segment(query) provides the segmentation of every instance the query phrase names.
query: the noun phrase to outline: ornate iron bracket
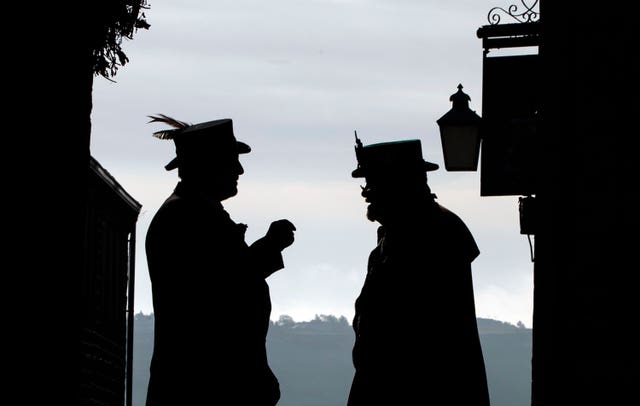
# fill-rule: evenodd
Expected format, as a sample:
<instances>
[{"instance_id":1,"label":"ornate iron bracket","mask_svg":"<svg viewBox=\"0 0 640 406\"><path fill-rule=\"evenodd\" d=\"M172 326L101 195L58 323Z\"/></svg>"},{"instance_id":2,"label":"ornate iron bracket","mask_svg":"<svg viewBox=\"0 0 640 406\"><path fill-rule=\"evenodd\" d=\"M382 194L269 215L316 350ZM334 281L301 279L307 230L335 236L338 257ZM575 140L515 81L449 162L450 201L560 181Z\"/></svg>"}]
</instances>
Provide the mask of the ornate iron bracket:
<instances>
[{"instance_id":1,"label":"ornate iron bracket","mask_svg":"<svg viewBox=\"0 0 640 406\"><path fill-rule=\"evenodd\" d=\"M535 0L532 5L528 5L525 0L520 0L525 9L525 10L518 14L518 5L510 5L506 10L501 7L495 7L490 10L487 17L490 24L492 25L496 25L500 23L501 19L500 13L503 13L521 23L528 23L538 21L540 14L540 12L533 9L538 5L539 0Z\"/></svg>"}]
</instances>

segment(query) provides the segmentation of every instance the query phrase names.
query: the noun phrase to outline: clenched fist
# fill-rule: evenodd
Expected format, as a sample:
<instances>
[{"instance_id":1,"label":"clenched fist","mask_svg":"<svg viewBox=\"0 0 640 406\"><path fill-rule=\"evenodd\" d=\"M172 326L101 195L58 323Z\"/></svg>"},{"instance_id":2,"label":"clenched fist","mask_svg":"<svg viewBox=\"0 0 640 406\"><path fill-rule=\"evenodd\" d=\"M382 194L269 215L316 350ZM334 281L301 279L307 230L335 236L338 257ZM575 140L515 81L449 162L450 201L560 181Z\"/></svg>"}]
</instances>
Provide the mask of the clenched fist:
<instances>
[{"instance_id":1,"label":"clenched fist","mask_svg":"<svg viewBox=\"0 0 640 406\"><path fill-rule=\"evenodd\" d=\"M287 247L291 245L294 241L294 232L296 229L294 225L288 220L284 219L280 219L272 222L266 234L265 238L269 240L273 246L280 250L282 250Z\"/></svg>"}]
</instances>

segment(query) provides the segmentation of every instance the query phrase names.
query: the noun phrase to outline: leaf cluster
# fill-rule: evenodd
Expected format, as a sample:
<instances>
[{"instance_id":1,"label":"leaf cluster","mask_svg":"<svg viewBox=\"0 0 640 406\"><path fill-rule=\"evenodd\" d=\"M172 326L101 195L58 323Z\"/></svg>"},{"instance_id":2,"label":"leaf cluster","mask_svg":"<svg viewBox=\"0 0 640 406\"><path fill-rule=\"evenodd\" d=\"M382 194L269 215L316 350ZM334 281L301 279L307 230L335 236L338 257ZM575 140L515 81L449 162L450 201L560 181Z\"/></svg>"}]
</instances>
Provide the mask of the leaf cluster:
<instances>
[{"instance_id":1,"label":"leaf cluster","mask_svg":"<svg viewBox=\"0 0 640 406\"><path fill-rule=\"evenodd\" d=\"M144 11L149 8L146 0L91 0L96 2L93 8L94 12L91 18L92 61L94 74L102 76L108 79L116 75L117 69L130 61L122 49L123 38L132 39L135 32L139 29L147 29L151 26L147 23Z\"/></svg>"}]
</instances>

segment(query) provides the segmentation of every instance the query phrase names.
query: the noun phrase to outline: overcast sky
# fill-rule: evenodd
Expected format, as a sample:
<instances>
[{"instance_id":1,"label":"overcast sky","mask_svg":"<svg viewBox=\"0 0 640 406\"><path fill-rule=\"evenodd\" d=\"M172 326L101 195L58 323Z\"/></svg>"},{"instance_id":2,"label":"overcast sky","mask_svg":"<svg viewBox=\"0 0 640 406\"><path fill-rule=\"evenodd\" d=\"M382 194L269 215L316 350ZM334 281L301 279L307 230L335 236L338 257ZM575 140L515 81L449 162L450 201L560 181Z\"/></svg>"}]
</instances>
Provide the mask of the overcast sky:
<instances>
[{"instance_id":1,"label":"overcast sky","mask_svg":"<svg viewBox=\"0 0 640 406\"><path fill-rule=\"evenodd\" d=\"M174 143L153 138L152 133L166 126L148 123L147 115L161 113L192 123L232 117L236 137L252 146L252 152L240 158L246 172L239 180L239 195L223 203L236 222L248 223L247 240L249 244L264 234L272 220L288 217L297 227L295 244L284 251L286 268L268 279L273 305L272 320L286 313L301 322L321 313L353 318L353 305L364 280L367 256L375 244L376 225L365 218L366 205L360 196L361 181L349 175L355 167L354 129L365 144L404 139L421 139L425 159L438 163L442 169L429 173L429 182L440 203L460 216L470 228L482 252L472 265L477 315L532 326L532 265L527 237L519 234L517 196L480 197L480 172L445 172L436 120L452 107L448 100L460 82L471 97L471 108L482 114L482 47L475 30L487 23L487 12L497 4L491 1L375 0L151 0L146 15L151 28L137 32L133 40L122 43L131 62L119 70L114 83L98 77L94 82L91 153L142 206L137 229L135 310L149 314L153 309L143 241L151 218L178 181L176 171L166 172L163 166L174 157Z\"/></svg>"}]
</instances>

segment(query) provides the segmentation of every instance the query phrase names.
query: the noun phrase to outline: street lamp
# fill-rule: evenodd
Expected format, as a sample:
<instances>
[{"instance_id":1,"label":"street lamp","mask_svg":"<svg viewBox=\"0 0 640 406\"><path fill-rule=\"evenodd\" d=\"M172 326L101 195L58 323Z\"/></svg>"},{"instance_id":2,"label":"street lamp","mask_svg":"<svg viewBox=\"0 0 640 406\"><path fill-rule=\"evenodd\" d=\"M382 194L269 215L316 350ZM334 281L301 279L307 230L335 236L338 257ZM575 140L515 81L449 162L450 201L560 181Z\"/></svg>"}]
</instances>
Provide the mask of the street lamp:
<instances>
[{"instance_id":1,"label":"street lamp","mask_svg":"<svg viewBox=\"0 0 640 406\"><path fill-rule=\"evenodd\" d=\"M463 86L459 83L457 92L452 95L449 100L452 102L452 108L437 121L440 131L445 167L446 171L477 171L481 138L480 133L480 129L481 117L469 108L470 97L462 91Z\"/></svg>"}]
</instances>

